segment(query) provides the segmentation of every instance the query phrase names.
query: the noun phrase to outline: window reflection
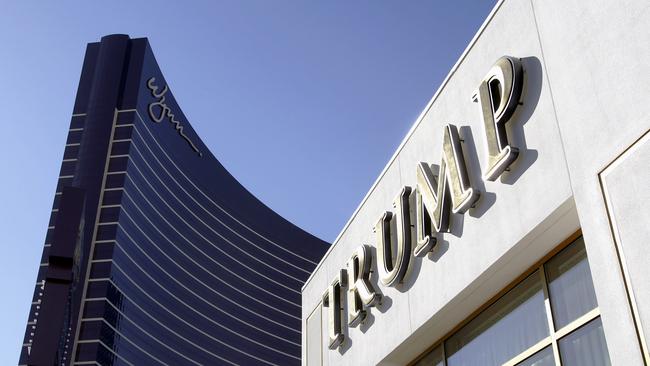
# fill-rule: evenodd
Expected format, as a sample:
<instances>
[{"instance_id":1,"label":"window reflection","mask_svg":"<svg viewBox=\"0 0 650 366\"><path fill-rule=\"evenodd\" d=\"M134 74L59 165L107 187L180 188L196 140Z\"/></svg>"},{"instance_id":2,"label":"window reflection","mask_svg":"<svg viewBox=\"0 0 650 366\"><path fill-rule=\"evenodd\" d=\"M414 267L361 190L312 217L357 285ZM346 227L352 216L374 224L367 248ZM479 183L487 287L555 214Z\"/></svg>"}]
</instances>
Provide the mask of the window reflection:
<instances>
[{"instance_id":1,"label":"window reflection","mask_svg":"<svg viewBox=\"0 0 650 366\"><path fill-rule=\"evenodd\" d=\"M555 364L552 348L551 346L548 346L522 362L517 364L517 366L554 366Z\"/></svg>"},{"instance_id":2,"label":"window reflection","mask_svg":"<svg viewBox=\"0 0 650 366\"><path fill-rule=\"evenodd\" d=\"M610 362L602 326L601 319L598 318L568 335L559 341L559 346L561 358L564 365L579 366L609 366Z\"/></svg>"},{"instance_id":3,"label":"window reflection","mask_svg":"<svg viewBox=\"0 0 650 366\"><path fill-rule=\"evenodd\" d=\"M467 366L477 366L500 365L521 353L549 335L548 322L545 312L543 291L539 273L536 271L450 338L445 345L448 357L447 362L448 366L462 365Z\"/></svg>"},{"instance_id":4,"label":"window reflection","mask_svg":"<svg viewBox=\"0 0 650 366\"><path fill-rule=\"evenodd\" d=\"M596 299L583 239L581 238L560 252L545 265L551 304L556 330L560 329L589 311L597 307Z\"/></svg>"}]
</instances>

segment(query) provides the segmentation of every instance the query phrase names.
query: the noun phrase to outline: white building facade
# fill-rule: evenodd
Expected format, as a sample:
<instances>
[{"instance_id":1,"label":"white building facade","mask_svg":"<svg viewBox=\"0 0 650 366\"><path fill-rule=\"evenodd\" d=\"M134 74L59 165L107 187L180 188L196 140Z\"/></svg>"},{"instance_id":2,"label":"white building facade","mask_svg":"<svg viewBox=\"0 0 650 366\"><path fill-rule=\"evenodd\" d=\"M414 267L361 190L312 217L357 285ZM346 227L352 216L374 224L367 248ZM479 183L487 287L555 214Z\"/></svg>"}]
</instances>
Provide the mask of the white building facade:
<instances>
[{"instance_id":1,"label":"white building facade","mask_svg":"<svg viewBox=\"0 0 650 366\"><path fill-rule=\"evenodd\" d=\"M302 365L649 365L650 332L650 162L650 4L646 1L500 0L302 289Z\"/></svg>"}]
</instances>

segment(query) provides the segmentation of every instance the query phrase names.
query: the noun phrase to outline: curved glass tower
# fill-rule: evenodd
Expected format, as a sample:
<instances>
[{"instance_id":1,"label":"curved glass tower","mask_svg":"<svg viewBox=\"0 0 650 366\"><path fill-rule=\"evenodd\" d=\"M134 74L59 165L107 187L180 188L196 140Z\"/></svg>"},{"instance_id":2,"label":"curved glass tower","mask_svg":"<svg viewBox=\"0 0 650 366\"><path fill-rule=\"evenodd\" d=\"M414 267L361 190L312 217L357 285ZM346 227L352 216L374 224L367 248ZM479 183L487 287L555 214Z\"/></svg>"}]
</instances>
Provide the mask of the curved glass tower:
<instances>
[{"instance_id":1,"label":"curved glass tower","mask_svg":"<svg viewBox=\"0 0 650 366\"><path fill-rule=\"evenodd\" d=\"M88 45L38 277L19 364L40 365L76 364L101 365L192 365L243 364L291 365L300 363L301 341L301 287L329 245L286 221L255 198L231 176L205 146L188 123L168 87L146 39L132 39L124 35L112 35Z\"/></svg>"}]
</instances>

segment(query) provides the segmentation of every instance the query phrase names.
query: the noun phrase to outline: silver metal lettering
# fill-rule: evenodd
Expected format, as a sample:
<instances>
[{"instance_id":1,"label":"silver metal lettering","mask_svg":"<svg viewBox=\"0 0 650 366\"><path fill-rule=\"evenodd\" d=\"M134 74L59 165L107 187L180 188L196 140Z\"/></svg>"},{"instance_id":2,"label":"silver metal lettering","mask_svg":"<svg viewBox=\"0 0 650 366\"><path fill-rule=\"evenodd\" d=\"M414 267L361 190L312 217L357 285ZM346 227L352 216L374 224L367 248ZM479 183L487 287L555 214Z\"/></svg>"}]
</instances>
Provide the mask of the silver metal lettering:
<instances>
[{"instance_id":1,"label":"silver metal lettering","mask_svg":"<svg viewBox=\"0 0 650 366\"><path fill-rule=\"evenodd\" d=\"M410 187L403 187L402 191L394 201L393 205L396 210L396 215L388 211L384 213L377 223L375 229L377 244L377 264L379 276L382 283L387 286L394 286L401 283L408 269L411 253L411 233L409 203ZM393 250L393 244L391 238L391 221L395 215L396 223L396 242Z\"/></svg>"},{"instance_id":2,"label":"silver metal lettering","mask_svg":"<svg viewBox=\"0 0 650 366\"><path fill-rule=\"evenodd\" d=\"M191 148L201 156L203 155L196 146L184 132L183 127L179 121L175 119L175 116L165 102L165 95L169 90L166 84L162 91L158 92L159 87L155 83L155 77L151 77L147 82L147 86L151 91L152 96L158 100L149 104L148 111L150 118L156 123L160 123L166 117L168 117L170 122L181 137L189 144ZM160 108L159 114L155 114L156 107Z\"/></svg>"},{"instance_id":3,"label":"silver metal lettering","mask_svg":"<svg viewBox=\"0 0 650 366\"><path fill-rule=\"evenodd\" d=\"M456 126L450 124L444 127L441 162L437 173L431 164L421 162L416 166L415 214L416 218L416 242L413 252L416 257L425 256L436 244L436 233L449 231L450 212L463 214L479 200L480 192L471 186L461 145L461 141ZM480 105L487 139L488 165L484 178L494 182L517 157L519 151L508 143L505 125L511 118L517 107L522 94L524 76L521 60L505 56L497 61L480 85L472 99ZM347 271L342 268L323 296L322 306L328 308L329 319L328 328L330 350L341 346L345 340L345 326L356 326L365 320L368 308L381 303L382 295L375 290L370 282L371 252L368 246L360 245L346 263ZM378 276L383 285L394 286L402 282L408 270L411 258L411 221L409 203L411 187L404 187L393 203L394 212L386 211L375 225ZM347 286L348 322L344 322L341 295ZM164 97L166 90L159 92L155 85L149 87L156 98ZM163 108L164 99L153 105Z\"/></svg>"},{"instance_id":4,"label":"silver metal lettering","mask_svg":"<svg viewBox=\"0 0 650 366\"><path fill-rule=\"evenodd\" d=\"M364 308L377 305L381 301L382 295L374 290L369 278L372 258L371 249L366 245L360 245L347 262L348 288L347 300L348 306L348 324L353 327L363 322L367 314Z\"/></svg>"},{"instance_id":5,"label":"silver metal lettering","mask_svg":"<svg viewBox=\"0 0 650 366\"><path fill-rule=\"evenodd\" d=\"M341 296L342 288L346 288L347 275L346 270L342 269L329 286L322 298L322 306L328 308L328 319L329 349L335 349L342 345L345 339L345 336L343 330L344 323L342 317L342 305Z\"/></svg>"},{"instance_id":6,"label":"silver metal lettering","mask_svg":"<svg viewBox=\"0 0 650 366\"><path fill-rule=\"evenodd\" d=\"M487 171L483 174L486 180L495 181L516 159L519 152L517 148L509 145L505 126L517 108L523 90L523 68L520 59L504 56L497 61L480 84L472 99L479 104L486 136L488 157Z\"/></svg>"},{"instance_id":7,"label":"silver metal lettering","mask_svg":"<svg viewBox=\"0 0 650 366\"><path fill-rule=\"evenodd\" d=\"M414 256L421 257L431 250L436 243L436 239L433 233L447 231L449 226L449 219L450 203L452 213L465 213L479 198L480 192L471 187L457 129L454 125L449 124L444 128L442 157L437 177L435 176L429 164L422 162L417 165L416 176L416 224L417 242L414 252Z\"/></svg>"}]
</instances>

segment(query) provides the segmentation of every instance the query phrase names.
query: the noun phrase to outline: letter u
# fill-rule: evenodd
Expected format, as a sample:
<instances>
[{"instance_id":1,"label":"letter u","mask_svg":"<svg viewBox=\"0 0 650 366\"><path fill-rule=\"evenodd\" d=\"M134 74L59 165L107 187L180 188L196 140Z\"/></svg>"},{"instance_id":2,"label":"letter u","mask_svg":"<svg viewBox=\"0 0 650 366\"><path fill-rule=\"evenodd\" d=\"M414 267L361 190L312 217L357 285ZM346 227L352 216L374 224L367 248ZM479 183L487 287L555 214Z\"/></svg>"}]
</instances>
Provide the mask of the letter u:
<instances>
[{"instance_id":1,"label":"letter u","mask_svg":"<svg viewBox=\"0 0 650 366\"><path fill-rule=\"evenodd\" d=\"M399 195L395 200L393 205L396 210L396 215L388 211L384 213L375 226L375 230L377 242L377 265L380 281L387 286L394 286L402 282L408 268L411 254L411 231L409 205L409 197L411 192L411 188L407 186L402 189ZM395 215L396 225L396 242L394 246L391 239L391 221Z\"/></svg>"}]
</instances>

